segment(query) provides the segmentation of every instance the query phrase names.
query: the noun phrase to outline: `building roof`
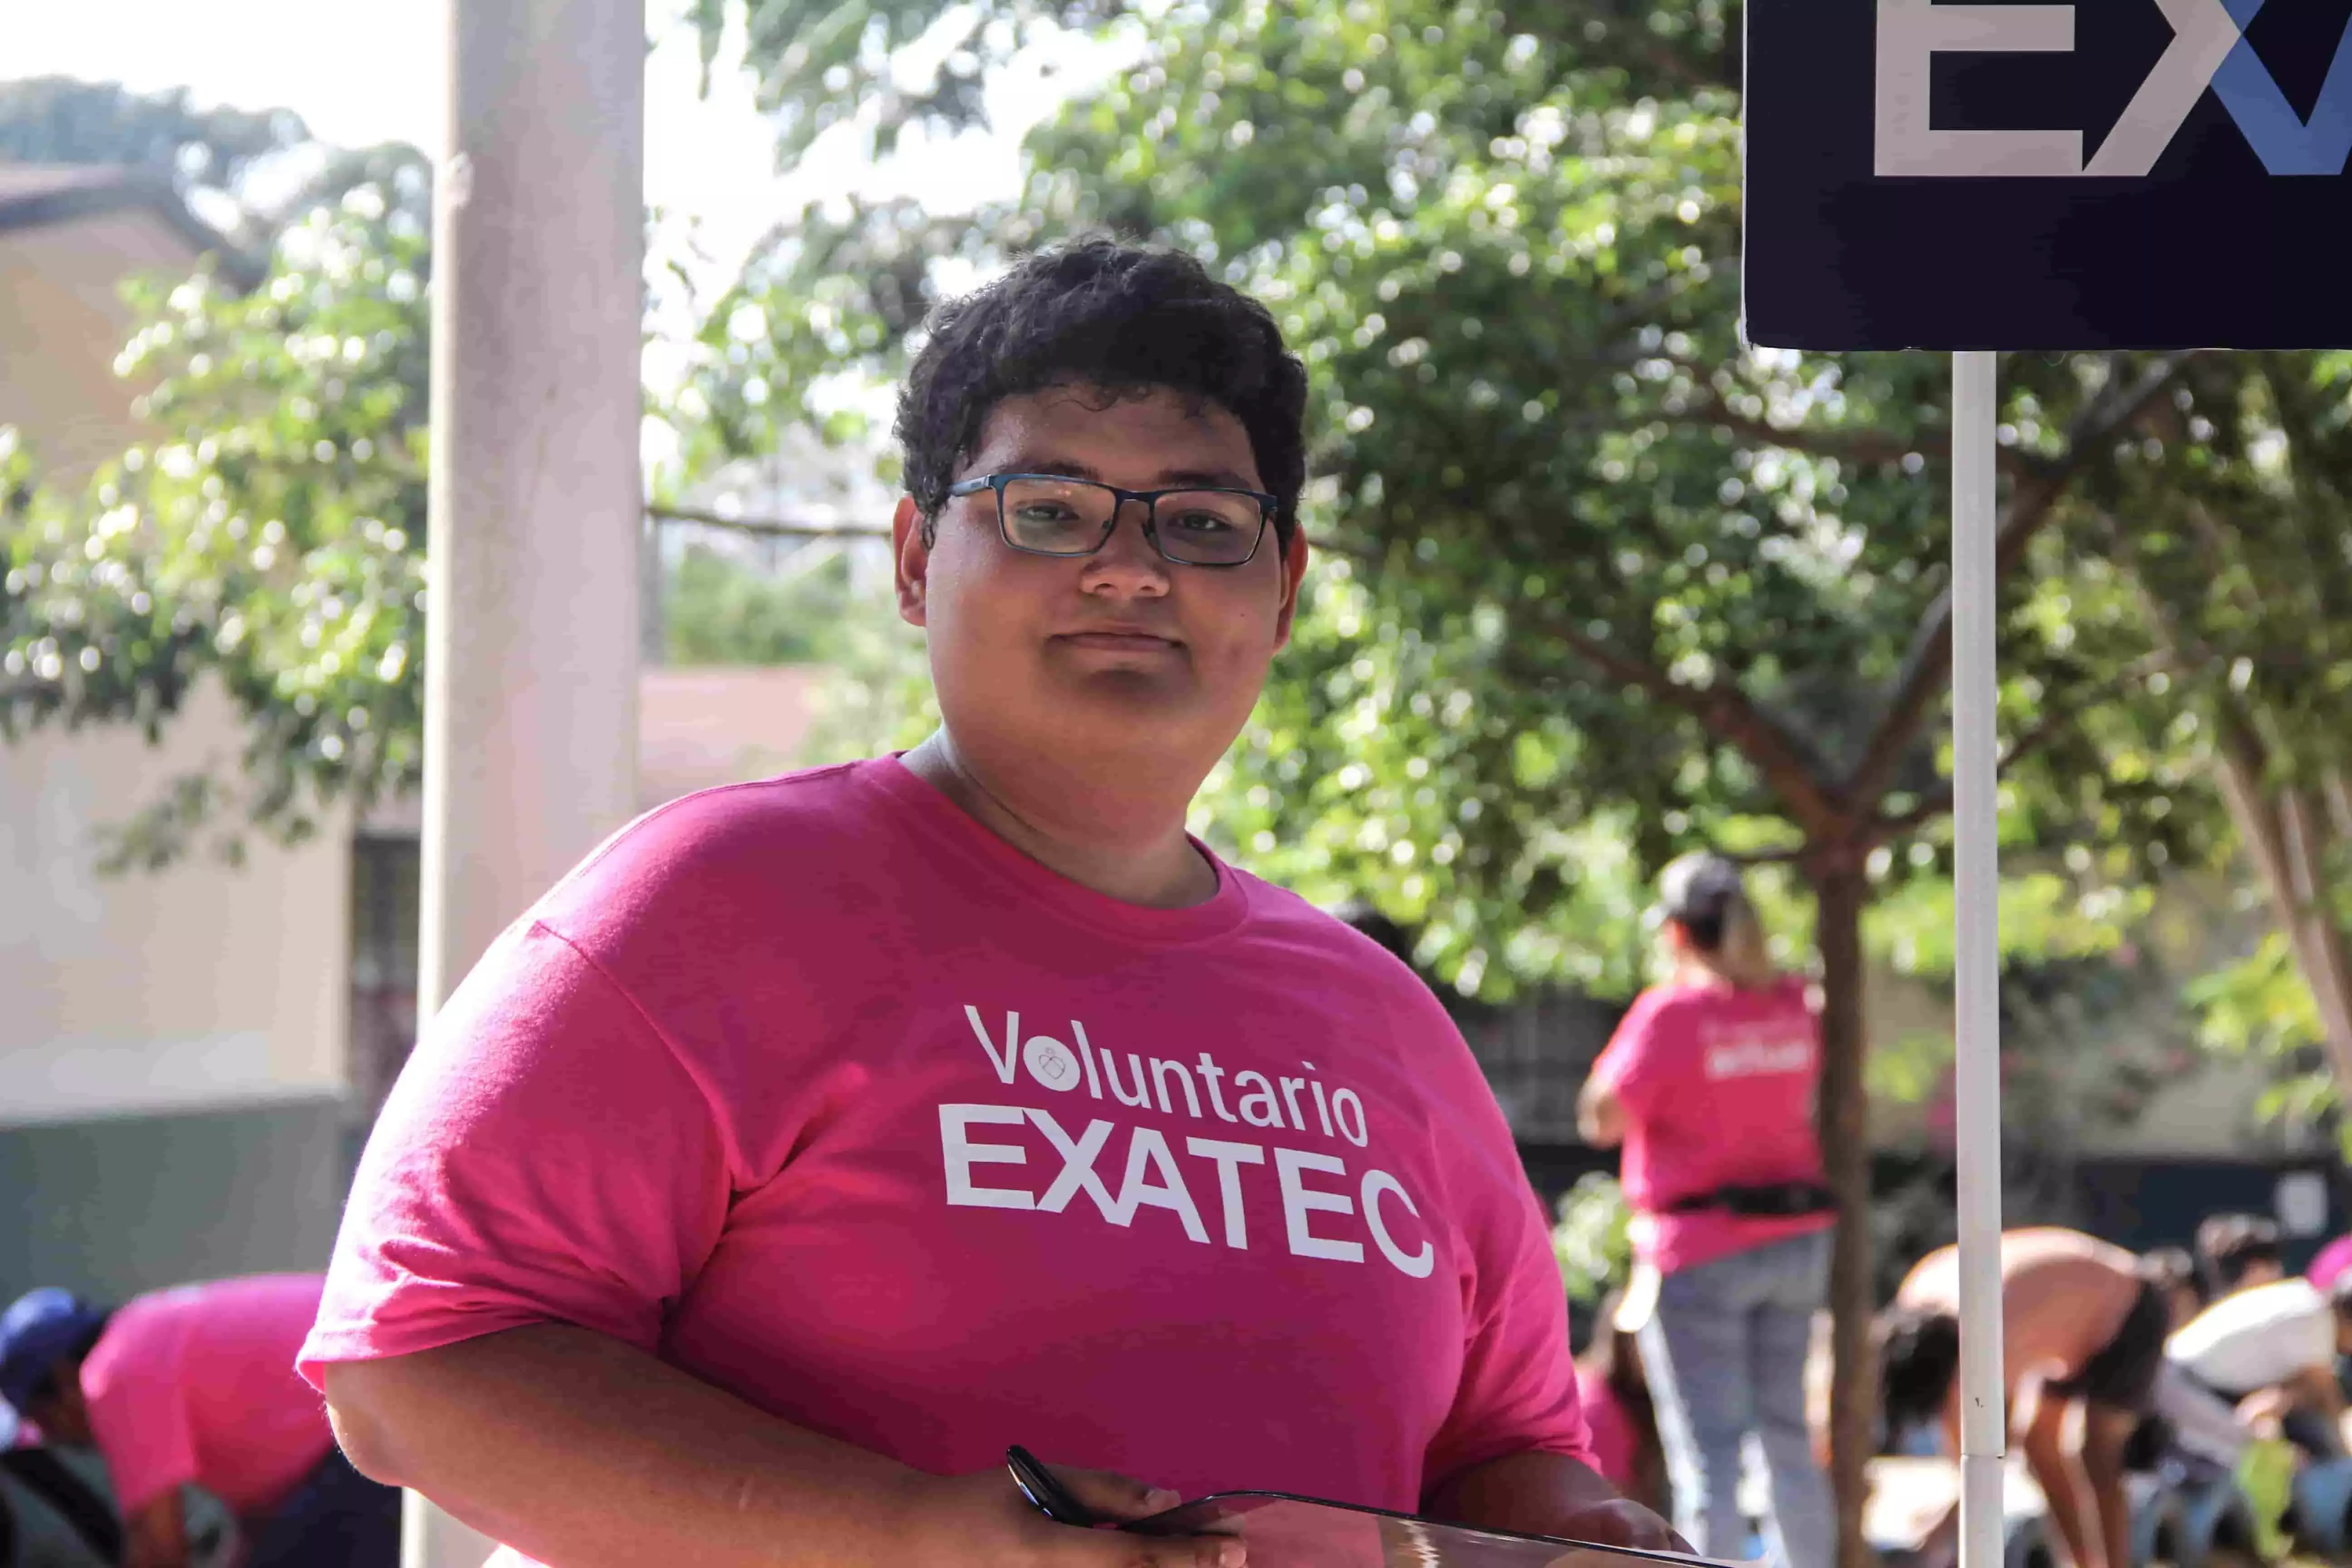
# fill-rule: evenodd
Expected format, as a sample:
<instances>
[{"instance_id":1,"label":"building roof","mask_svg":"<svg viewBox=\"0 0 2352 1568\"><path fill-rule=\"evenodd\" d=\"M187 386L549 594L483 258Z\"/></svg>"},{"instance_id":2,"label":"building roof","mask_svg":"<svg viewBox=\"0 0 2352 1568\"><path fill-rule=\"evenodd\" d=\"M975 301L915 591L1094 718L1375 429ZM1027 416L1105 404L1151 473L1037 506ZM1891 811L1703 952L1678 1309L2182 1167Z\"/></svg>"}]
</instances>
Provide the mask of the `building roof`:
<instances>
[{"instance_id":1,"label":"building roof","mask_svg":"<svg viewBox=\"0 0 2352 1568\"><path fill-rule=\"evenodd\" d=\"M141 169L114 166L59 166L0 163L0 236L69 223L84 218L122 211L146 210L183 237L194 252L217 256L224 275L246 288L260 280L261 268L221 233L194 215L169 182Z\"/></svg>"}]
</instances>

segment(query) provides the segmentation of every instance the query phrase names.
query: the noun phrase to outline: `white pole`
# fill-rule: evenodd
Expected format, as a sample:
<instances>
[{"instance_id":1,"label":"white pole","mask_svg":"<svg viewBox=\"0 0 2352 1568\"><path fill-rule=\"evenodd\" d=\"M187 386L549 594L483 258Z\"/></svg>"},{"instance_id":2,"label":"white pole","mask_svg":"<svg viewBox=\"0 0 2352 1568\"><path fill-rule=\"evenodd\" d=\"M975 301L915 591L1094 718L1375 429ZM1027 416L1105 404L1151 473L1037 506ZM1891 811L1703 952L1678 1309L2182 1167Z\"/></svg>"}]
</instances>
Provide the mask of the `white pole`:
<instances>
[{"instance_id":1,"label":"white pole","mask_svg":"<svg viewBox=\"0 0 2352 1568\"><path fill-rule=\"evenodd\" d=\"M1956 1086L1961 1407L1961 1568L2000 1568L2004 1544L2003 1477L2007 1435L2000 1285L2000 1193L1996 702L1996 475L1997 363L1990 352L1965 352L1953 354L1953 645L1956 870Z\"/></svg>"},{"instance_id":2,"label":"white pole","mask_svg":"<svg viewBox=\"0 0 2352 1568\"><path fill-rule=\"evenodd\" d=\"M436 187L420 1015L428 1018L500 931L635 810L639 592L644 0L448 0L448 153ZM413 1493L404 1510L403 1568L474 1568L489 1543Z\"/></svg>"}]
</instances>

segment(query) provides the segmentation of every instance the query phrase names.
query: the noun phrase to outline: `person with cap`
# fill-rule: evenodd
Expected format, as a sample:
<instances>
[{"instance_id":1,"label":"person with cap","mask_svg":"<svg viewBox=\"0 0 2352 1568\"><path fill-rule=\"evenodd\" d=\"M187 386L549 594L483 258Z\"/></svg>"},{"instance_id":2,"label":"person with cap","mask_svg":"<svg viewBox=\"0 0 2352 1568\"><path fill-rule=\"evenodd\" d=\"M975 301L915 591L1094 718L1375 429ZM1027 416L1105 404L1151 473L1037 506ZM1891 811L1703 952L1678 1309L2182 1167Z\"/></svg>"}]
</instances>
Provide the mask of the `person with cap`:
<instances>
[{"instance_id":1,"label":"person with cap","mask_svg":"<svg viewBox=\"0 0 2352 1568\"><path fill-rule=\"evenodd\" d=\"M357 1475L339 1453L321 1403L294 1371L294 1357L317 1314L323 1278L277 1274L185 1286L139 1296L110 1313L55 1288L30 1291L0 1316L0 1394L50 1443L94 1447L105 1459L123 1519L125 1568L184 1568L192 1559L184 1485L201 1487L236 1511L247 1543L246 1568L394 1568L398 1559L399 1494Z\"/></svg>"},{"instance_id":2,"label":"person with cap","mask_svg":"<svg viewBox=\"0 0 2352 1568\"><path fill-rule=\"evenodd\" d=\"M1676 860L1661 878L1662 943L1669 977L1637 998L1594 1067L1579 1100L1579 1128L1594 1146L1622 1145L1622 1179L1633 1216L1638 1270L1619 1325L1637 1329L1671 1476L1676 1528L1704 1554L1740 1556L1747 1532L1738 1497L1744 1438L1759 1438L1772 1482L1767 1539L1787 1568L1827 1568L1834 1553L1833 1504L1811 1440L1804 1376L1815 1314L1824 1300L1832 1213L1812 1118L1821 1057L1818 1024L1802 979L1777 973L1738 866L1719 856L1700 853Z\"/></svg>"}]
</instances>

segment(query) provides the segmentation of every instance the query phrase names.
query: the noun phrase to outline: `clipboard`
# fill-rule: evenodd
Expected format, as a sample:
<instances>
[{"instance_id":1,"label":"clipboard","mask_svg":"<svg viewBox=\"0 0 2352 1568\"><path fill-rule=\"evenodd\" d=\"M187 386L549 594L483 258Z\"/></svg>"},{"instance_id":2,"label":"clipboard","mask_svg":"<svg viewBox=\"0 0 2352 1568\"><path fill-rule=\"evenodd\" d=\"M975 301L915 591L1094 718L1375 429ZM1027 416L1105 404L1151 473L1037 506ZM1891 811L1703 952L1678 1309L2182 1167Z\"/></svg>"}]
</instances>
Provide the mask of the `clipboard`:
<instances>
[{"instance_id":1,"label":"clipboard","mask_svg":"<svg viewBox=\"0 0 2352 1568\"><path fill-rule=\"evenodd\" d=\"M1213 1494L1121 1527L1125 1531L1153 1536L1220 1535L1239 1537L1248 1548L1248 1568L1632 1568L1653 1563L1680 1568L1743 1568L1720 1560L1462 1526L1381 1510L1276 1492L1239 1491Z\"/></svg>"}]
</instances>

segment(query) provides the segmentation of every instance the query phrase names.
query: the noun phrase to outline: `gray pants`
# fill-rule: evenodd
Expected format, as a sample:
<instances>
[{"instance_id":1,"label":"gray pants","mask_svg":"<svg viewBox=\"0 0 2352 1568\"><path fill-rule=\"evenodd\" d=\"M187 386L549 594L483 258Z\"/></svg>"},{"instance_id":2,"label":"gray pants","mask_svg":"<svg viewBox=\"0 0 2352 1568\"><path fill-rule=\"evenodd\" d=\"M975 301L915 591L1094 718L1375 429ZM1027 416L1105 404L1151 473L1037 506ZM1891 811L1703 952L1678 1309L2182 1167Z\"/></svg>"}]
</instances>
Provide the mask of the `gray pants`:
<instances>
[{"instance_id":1,"label":"gray pants","mask_svg":"<svg viewBox=\"0 0 2352 1568\"><path fill-rule=\"evenodd\" d=\"M1824 1300L1831 1240L1827 1230L1757 1247L1664 1276L1655 1312L1638 1335L1675 1497L1675 1525L1702 1555L1743 1558L1746 1534L1738 1499L1745 1437L1756 1436L1769 1475L1772 1500L1765 1542L1784 1568L1830 1568L1834 1557L1834 1510L1826 1479L1814 1458L1806 1417L1804 1380L1813 1315Z\"/></svg>"}]
</instances>

